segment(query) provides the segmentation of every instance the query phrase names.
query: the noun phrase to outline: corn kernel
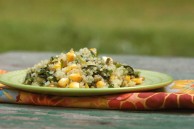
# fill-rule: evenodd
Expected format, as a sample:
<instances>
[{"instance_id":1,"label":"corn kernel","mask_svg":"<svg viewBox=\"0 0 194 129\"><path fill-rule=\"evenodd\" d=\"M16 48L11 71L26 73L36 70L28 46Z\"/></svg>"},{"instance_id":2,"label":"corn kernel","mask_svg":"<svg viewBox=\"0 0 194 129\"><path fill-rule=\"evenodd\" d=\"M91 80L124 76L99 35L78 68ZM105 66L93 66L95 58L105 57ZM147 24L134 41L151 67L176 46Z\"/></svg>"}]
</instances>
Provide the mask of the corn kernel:
<instances>
[{"instance_id":1,"label":"corn kernel","mask_svg":"<svg viewBox=\"0 0 194 129\"><path fill-rule=\"evenodd\" d=\"M105 82L103 81L98 81L96 84L97 88L103 88L105 86Z\"/></svg>"},{"instance_id":2,"label":"corn kernel","mask_svg":"<svg viewBox=\"0 0 194 129\"><path fill-rule=\"evenodd\" d=\"M73 65L68 66L65 71L66 73L67 71L67 73L76 68L77 68L77 65L75 64L71 64Z\"/></svg>"},{"instance_id":3,"label":"corn kernel","mask_svg":"<svg viewBox=\"0 0 194 129\"><path fill-rule=\"evenodd\" d=\"M74 73L70 75L69 76L69 77L72 81L79 82L82 80L82 76L78 73Z\"/></svg>"},{"instance_id":4,"label":"corn kernel","mask_svg":"<svg viewBox=\"0 0 194 129\"><path fill-rule=\"evenodd\" d=\"M125 80L128 81L132 80L131 79L131 78L128 74L126 77L125 75Z\"/></svg>"},{"instance_id":5,"label":"corn kernel","mask_svg":"<svg viewBox=\"0 0 194 129\"><path fill-rule=\"evenodd\" d=\"M54 69L61 69L61 63L59 62L55 64L54 64L53 68L54 66Z\"/></svg>"},{"instance_id":6,"label":"corn kernel","mask_svg":"<svg viewBox=\"0 0 194 129\"><path fill-rule=\"evenodd\" d=\"M77 55L75 55L73 50L72 50L66 54L67 56L67 61L70 62L74 61L74 60L76 56Z\"/></svg>"},{"instance_id":7,"label":"corn kernel","mask_svg":"<svg viewBox=\"0 0 194 129\"><path fill-rule=\"evenodd\" d=\"M72 69L79 67L75 64L73 64L70 66L68 66Z\"/></svg>"},{"instance_id":8,"label":"corn kernel","mask_svg":"<svg viewBox=\"0 0 194 129\"><path fill-rule=\"evenodd\" d=\"M137 85L142 83L143 82L142 78L133 78L132 81L134 81Z\"/></svg>"},{"instance_id":9,"label":"corn kernel","mask_svg":"<svg viewBox=\"0 0 194 129\"><path fill-rule=\"evenodd\" d=\"M77 82L72 82L69 84L69 88L79 88L79 83Z\"/></svg>"},{"instance_id":10,"label":"corn kernel","mask_svg":"<svg viewBox=\"0 0 194 129\"><path fill-rule=\"evenodd\" d=\"M69 79L67 78L62 78L58 81L58 85L61 87L66 87L68 85L69 81Z\"/></svg>"}]
</instances>

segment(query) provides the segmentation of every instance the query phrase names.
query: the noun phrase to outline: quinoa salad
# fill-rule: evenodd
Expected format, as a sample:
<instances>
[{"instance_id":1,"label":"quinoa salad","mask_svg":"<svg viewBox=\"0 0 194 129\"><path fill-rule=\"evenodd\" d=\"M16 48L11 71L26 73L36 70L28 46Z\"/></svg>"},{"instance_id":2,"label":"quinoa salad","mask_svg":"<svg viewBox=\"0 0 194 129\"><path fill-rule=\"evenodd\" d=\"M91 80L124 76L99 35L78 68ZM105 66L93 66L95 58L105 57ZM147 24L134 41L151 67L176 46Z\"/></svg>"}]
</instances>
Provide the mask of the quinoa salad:
<instances>
[{"instance_id":1,"label":"quinoa salad","mask_svg":"<svg viewBox=\"0 0 194 129\"><path fill-rule=\"evenodd\" d=\"M37 64L33 67L28 69L25 79L23 83L27 85L33 85L45 87L71 88L114 88L129 87L136 86L140 84L144 81L144 77L140 77L140 72L134 70L131 66L114 61L109 57L98 57L96 48L87 49L89 48L83 48L78 51L74 51L72 48L69 52L52 57L48 60L44 60Z\"/></svg>"}]
</instances>

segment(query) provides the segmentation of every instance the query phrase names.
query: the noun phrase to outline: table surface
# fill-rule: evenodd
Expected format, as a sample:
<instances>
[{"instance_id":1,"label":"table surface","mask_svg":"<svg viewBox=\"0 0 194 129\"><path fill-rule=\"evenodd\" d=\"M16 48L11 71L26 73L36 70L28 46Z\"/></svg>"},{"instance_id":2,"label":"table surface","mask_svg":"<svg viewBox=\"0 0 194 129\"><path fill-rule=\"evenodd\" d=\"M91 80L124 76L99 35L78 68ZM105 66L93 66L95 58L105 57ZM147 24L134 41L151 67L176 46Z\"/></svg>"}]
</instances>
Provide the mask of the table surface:
<instances>
[{"instance_id":1,"label":"table surface","mask_svg":"<svg viewBox=\"0 0 194 129\"><path fill-rule=\"evenodd\" d=\"M89 128L93 129L112 128L124 128L147 129L163 128L176 129L178 128L183 129L194 129L194 110L178 110L146 111L128 111L106 110L88 109L70 108L39 106L26 105L6 104L0 103L0 128L6 129L7 128L21 129L25 128L54 129L68 128L77 129ZM136 68L144 69L148 70L152 70L169 74L175 79L194 79L194 58L160 57L139 56L119 55L106 55L113 57L113 59L130 65ZM10 71L22 69L33 66L33 64L37 63L41 60L46 59L56 54L57 53L48 53L26 52L11 52L0 54L0 69L4 69Z\"/></svg>"}]
</instances>

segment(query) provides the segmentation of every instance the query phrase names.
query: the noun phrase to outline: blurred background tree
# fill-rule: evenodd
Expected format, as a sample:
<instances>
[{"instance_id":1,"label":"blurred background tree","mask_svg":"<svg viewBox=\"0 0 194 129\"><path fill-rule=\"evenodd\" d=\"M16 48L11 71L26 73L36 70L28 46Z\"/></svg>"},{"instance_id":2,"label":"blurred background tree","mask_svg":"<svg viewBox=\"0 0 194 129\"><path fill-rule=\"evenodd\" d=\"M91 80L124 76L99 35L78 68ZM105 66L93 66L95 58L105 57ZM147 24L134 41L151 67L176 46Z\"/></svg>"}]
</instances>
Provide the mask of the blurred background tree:
<instances>
[{"instance_id":1,"label":"blurred background tree","mask_svg":"<svg viewBox=\"0 0 194 129\"><path fill-rule=\"evenodd\" d=\"M82 47L97 47L101 53L120 54L150 55L165 56L194 56L193 48L194 46L194 1L192 0L0 0L0 52L15 51L44 51L59 52L66 51L72 48L78 49Z\"/></svg>"}]
</instances>

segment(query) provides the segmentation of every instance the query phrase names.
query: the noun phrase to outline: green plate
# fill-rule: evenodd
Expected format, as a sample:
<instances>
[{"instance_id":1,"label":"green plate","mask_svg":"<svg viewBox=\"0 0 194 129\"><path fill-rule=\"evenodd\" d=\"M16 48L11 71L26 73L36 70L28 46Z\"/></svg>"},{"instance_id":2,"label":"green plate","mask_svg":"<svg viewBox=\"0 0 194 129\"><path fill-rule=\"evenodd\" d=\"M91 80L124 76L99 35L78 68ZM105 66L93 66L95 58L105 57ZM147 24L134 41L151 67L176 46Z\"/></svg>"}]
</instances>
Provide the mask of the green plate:
<instances>
[{"instance_id":1,"label":"green plate","mask_svg":"<svg viewBox=\"0 0 194 129\"><path fill-rule=\"evenodd\" d=\"M146 91L155 89L160 88L166 86L171 83L172 83L173 80L172 77L162 73L144 70L137 70L141 72L141 76L143 76L145 77L145 81L140 85L135 86L131 87L115 88L102 88L96 89L98 88L90 89L80 89L60 88L42 87L38 86L26 85L22 84L23 81L25 77L27 71L25 70L19 70L21 71L16 71L10 72L6 74L0 75L0 82L11 87L26 91L37 93L54 95L73 96L88 96L103 95L119 93L133 92Z\"/></svg>"}]
</instances>

